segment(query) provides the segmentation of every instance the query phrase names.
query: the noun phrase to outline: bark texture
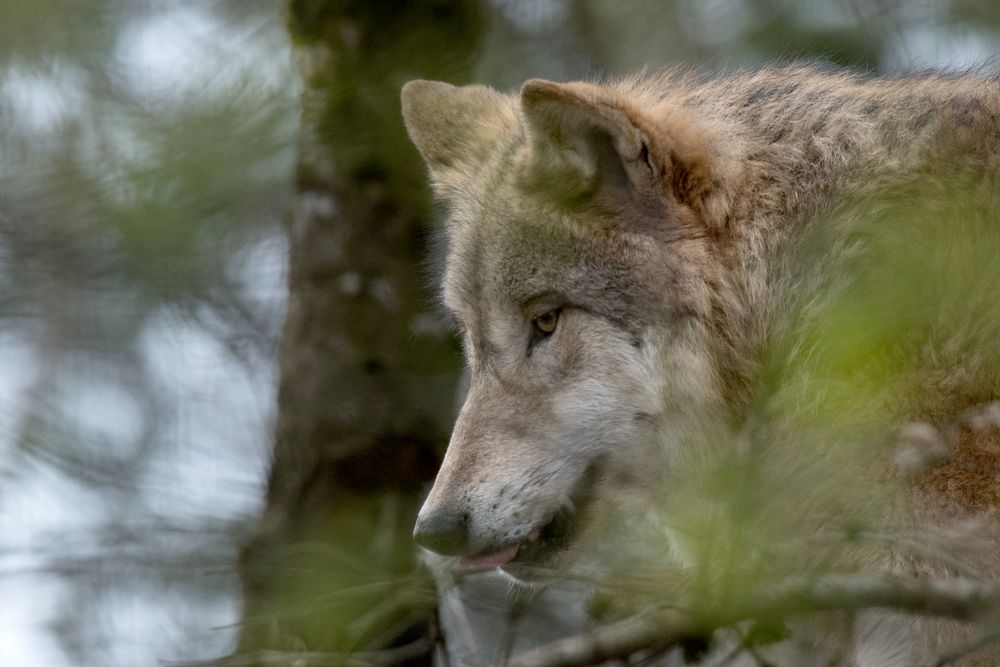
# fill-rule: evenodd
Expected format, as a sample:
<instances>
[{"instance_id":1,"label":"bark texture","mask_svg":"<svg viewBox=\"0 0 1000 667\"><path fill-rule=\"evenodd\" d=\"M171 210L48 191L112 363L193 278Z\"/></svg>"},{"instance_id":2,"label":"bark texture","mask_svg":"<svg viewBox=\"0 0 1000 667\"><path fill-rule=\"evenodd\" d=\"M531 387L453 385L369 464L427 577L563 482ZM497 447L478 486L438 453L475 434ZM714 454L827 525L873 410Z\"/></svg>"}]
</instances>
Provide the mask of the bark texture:
<instances>
[{"instance_id":1,"label":"bark texture","mask_svg":"<svg viewBox=\"0 0 1000 667\"><path fill-rule=\"evenodd\" d=\"M422 163L406 136L399 110L399 89L410 78L433 78L461 82L467 78L484 17L477 1L291 0L288 21L303 75L303 116L296 203L289 219L290 265L289 306L283 338L276 438L265 509L257 536L245 547L240 561L245 597L239 651L376 651L420 639L433 617L433 585L417 573L410 534L421 491L434 474L454 417L456 383L462 360L436 315L424 268L431 215Z\"/></svg>"}]
</instances>

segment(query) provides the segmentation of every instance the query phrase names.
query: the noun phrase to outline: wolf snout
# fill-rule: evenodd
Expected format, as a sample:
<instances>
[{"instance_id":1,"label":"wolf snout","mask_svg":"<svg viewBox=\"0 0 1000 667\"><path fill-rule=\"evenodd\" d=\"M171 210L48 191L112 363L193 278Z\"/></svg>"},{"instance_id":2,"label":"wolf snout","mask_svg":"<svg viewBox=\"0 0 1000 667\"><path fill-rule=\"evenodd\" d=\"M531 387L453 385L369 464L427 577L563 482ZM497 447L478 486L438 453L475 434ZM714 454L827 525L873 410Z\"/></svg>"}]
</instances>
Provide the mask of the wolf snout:
<instances>
[{"instance_id":1,"label":"wolf snout","mask_svg":"<svg viewBox=\"0 0 1000 667\"><path fill-rule=\"evenodd\" d=\"M423 547L442 555L451 556L465 555L469 548L469 518L467 512L445 511L422 512L418 517L414 529L414 540Z\"/></svg>"}]
</instances>

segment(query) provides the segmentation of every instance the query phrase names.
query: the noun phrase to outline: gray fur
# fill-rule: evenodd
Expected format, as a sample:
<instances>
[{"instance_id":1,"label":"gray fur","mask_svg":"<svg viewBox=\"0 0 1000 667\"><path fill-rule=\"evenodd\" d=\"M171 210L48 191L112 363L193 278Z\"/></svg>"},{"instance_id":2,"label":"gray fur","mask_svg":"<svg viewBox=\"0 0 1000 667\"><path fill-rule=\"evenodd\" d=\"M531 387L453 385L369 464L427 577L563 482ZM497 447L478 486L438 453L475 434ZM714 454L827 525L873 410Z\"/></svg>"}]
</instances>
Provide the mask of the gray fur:
<instances>
[{"instance_id":1,"label":"gray fur","mask_svg":"<svg viewBox=\"0 0 1000 667\"><path fill-rule=\"evenodd\" d=\"M811 221L831 214L843 197L862 198L919 176L933 186L933 164L947 160L955 169L996 173L1000 157L1000 85L994 76L975 75L874 78L789 66L706 81L681 72L600 84L529 81L518 95L505 95L482 87L456 88L433 82L410 82L403 91L403 111L411 136L427 160L434 189L448 208L442 301L460 325L471 374L470 387L439 476L422 511L417 532L446 516L462 523L466 540L460 552L471 556L523 544L564 506L586 474L599 471L590 493L601 494L613 487L653 489L682 470L683 443L707 424L738 421L751 402L763 344L775 336L791 295L807 294L829 278L805 276L788 262L789 248L802 241ZM920 642L899 642L898 621L889 642L877 629L892 623L864 618L854 665L901 665L925 654ZM559 324L550 337L538 339L532 320L550 311L559 311ZM557 575L572 563L573 551L545 564ZM835 257L853 231L847 226L830 247Z\"/></svg>"}]
</instances>

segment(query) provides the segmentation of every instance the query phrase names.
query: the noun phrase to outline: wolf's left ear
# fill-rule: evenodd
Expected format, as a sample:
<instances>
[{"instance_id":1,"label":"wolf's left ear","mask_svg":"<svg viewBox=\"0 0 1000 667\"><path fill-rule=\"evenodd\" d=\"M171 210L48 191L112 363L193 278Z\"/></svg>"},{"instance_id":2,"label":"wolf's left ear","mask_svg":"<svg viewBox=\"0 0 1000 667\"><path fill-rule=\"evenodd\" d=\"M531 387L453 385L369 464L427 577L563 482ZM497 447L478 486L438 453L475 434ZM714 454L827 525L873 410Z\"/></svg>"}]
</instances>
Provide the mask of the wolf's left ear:
<instances>
[{"instance_id":1,"label":"wolf's left ear","mask_svg":"<svg viewBox=\"0 0 1000 667\"><path fill-rule=\"evenodd\" d=\"M653 213L662 207L665 200L672 200L691 207L704 217L717 218L724 214L716 204L718 198L713 196L717 181L711 153L702 142L695 127L684 119L659 108L654 115L641 109L623 94L611 88L584 83L558 83L542 80L531 80L522 85L521 106L530 133L531 147L524 169L525 185L540 188L568 202L586 202L596 197L613 198L608 203L617 209L623 196Z\"/></svg>"},{"instance_id":2,"label":"wolf's left ear","mask_svg":"<svg viewBox=\"0 0 1000 667\"><path fill-rule=\"evenodd\" d=\"M447 197L461 196L497 142L517 122L513 99L484 86L470 86L458 87L438 81L415 80L405 84L401 92L402 112L408 133L429 167L432 182L438 194Z\"/></svg>"}]
</instances>

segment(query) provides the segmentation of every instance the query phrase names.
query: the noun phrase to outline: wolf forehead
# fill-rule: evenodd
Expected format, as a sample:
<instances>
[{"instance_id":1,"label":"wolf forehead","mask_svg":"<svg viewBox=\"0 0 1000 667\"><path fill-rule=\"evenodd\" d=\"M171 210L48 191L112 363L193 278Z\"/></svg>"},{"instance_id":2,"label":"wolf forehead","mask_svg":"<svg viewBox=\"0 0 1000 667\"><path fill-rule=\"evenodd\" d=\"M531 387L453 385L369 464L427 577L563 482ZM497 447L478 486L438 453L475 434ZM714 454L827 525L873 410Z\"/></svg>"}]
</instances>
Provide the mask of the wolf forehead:
<instances>
[{"instance_id":1,"label":"wolf forehead","mask_svg":"<svg viewBox=\"0 0 1000 667\"><path fill-rule=\"evenodd\" d=\"M505 303L524 310L526 316L538 315L548 307L580 307L630 329L637 323L666 316L670 308L659 285L670 276L670 266L658 257L657 248L647 240L613 233L581 233L543 213L526 212L517 206L507 210L484 211L474 222L446 224L443 230L445 251L443 286L443 301L450 310L460 315L483 303Z\"/></svg>"}]
</instances>

